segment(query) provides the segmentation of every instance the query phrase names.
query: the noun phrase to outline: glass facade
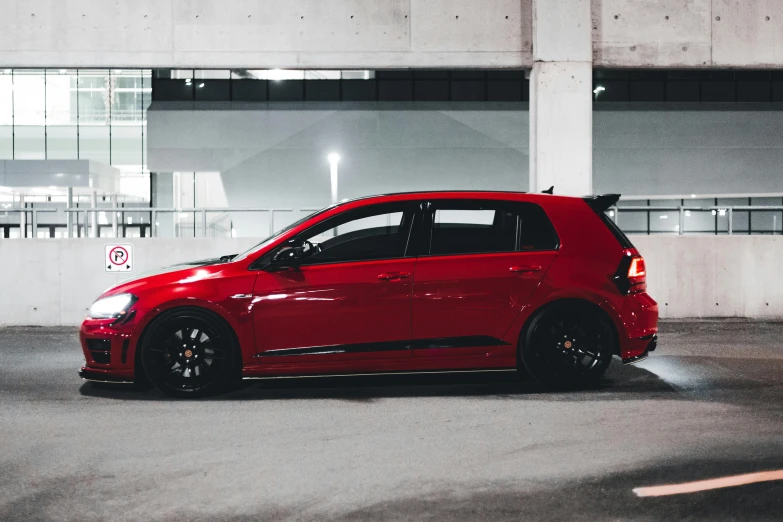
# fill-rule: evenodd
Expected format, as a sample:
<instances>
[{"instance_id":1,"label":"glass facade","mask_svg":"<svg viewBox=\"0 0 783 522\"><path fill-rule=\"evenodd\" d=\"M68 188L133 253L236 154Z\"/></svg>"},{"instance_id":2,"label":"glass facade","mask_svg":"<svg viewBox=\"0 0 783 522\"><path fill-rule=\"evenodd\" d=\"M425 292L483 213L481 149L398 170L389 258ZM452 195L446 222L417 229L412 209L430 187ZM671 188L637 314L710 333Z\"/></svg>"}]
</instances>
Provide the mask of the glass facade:
<instances>
[{"instance_id":1,"label":"glass facade","mask_svg":"<svg viewBox=\"0 0 783 522\"><path fill-rule=\"evenodd\" d=\"M249 102L346 101L417 102L421 101L492 102L519 102L528 100L529 84L523 70L421 70L417 69L365 71L317 70L247 70L180 70L160 69L153 72L153 100L158 101L234 101Z\"/></svg>"},{"instance_id":2,"label":"glass facade","mask_svg":"<svg viewBox=\"0 0 783 522\"><path fill-rule=\"evenodd\" d=\"M151 70L45 69L1 69L0 74L0 159L86 159L109 164L121 171L121 193L149 200L149 174L146 167L146 112L152 98Z\"/></svg>"}]
</instances>

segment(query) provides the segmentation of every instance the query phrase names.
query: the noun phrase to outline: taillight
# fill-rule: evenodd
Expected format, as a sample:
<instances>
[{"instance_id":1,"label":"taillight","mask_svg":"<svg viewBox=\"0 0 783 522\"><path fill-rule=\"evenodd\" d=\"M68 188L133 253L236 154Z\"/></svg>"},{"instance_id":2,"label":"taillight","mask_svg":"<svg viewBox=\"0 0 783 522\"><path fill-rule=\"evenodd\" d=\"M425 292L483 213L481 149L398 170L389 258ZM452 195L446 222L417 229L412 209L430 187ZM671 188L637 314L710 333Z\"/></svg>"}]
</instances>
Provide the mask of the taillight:
<instances>
[{"instance_id":1,"label":"taillight","mask_svg":"<svg viewBox=\"0 0 783 522\"><path fill-rule=\"evenodd\" d=\"M616 274L613 279L618 288L621 293L626 294L642 293L646 291L646 271L644 259L635 249L626 249Z\"/></svg>"}]
</instances>

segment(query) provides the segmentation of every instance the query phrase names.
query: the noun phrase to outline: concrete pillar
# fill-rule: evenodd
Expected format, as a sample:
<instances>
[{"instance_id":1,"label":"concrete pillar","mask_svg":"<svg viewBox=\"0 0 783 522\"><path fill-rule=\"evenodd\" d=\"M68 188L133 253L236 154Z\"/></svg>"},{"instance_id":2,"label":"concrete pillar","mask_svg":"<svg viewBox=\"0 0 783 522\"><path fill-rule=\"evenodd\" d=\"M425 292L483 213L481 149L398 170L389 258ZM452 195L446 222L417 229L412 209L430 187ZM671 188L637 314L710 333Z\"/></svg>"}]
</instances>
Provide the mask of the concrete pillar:
<instances>
[{"instance_id":1,"label":"concrete pillar","mask_svg":"<svg viewBox=\"0 0 783 522\"><path fill-rule=\"evenodd\" d=\"M580 196L592 193L592 41L590 0L533 0L533 48L534 62L530 78L530 169L529 186L531 192L541 192L553 185L555 194Z\"/></svg>"}]
</instances>

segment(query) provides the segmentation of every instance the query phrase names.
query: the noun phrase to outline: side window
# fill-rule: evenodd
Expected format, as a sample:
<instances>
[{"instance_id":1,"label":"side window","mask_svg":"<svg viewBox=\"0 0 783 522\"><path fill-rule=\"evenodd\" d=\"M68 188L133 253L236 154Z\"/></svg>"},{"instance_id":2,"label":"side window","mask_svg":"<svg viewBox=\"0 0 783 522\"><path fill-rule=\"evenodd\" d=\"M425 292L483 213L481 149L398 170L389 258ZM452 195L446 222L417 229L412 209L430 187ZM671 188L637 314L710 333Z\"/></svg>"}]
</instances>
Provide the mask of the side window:
<instances>
[{"instance_id":1,"label":"side window","mask_svg":"<svg viewBox=\"0 0 783 522\"><path fill-rule=\"evenodd\" d=\"M303 265L382 259L390 259L404 257L413 210L400 205L391 205L375 206L365 209L358 209L328 220L305 232L300 238L310 243L310 247L305 253Z\"/></svg>"},{"instance_id":2,"label":"side window","mask_svg":"<svg viewBox=\"0 0 783 522\"><path fill-rule=\"evenodd\" d=\"M435 202L432 215L432 226L430 242L430 255L439 255L508 252L531 250L545 250L557 248L557 238L550 222L541 208L532 204L496 201L466 201Z\"/></svg>"}]
</instances>

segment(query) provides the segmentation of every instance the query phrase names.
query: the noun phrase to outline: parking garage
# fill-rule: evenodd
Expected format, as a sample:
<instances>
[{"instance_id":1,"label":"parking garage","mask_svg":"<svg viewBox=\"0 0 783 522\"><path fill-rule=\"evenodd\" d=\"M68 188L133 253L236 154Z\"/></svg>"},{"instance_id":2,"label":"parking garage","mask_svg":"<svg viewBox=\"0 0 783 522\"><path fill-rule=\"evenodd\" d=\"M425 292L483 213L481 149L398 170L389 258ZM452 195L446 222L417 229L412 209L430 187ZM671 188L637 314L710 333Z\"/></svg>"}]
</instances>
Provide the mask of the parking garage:
<instances>
[{"instance_id":1,"label":"parking garage","mask_svg":"<svg viewBox=\"0 0 783 522\"><path fill-rule=\"evenodd\" d=\"M783 212L781 7L714 0L648 5L619 0L597 2L520 0L462 3L443 1L216 2L22 3L8 0L0 45L0 440L0 518L4 520L669 520L776 520L781 507L781 374ZM250 341L236 332L246 378L224 393L197 401L174 400L148 381L141 358L142 330L107 350L80 337L79 327L107 289L191 262L232 257L280 236L310 215L379 194L415 193L488 194L525 192L537 196L551 188L554 196L621 195L599 213L644 258L646 292L658 306L657 348L639 362L619 350L599 383L585 389L552 389L518 363L477 368L465 362L410 371L367 371L268 371L275 361L247 348L247 343L324 358L329 351L400 354L425 350L473 350L494 343L517 354L516 339L469 330L467 317L498 318L484 303L470 317L448 308L447 300L474 296L457 283L441 292L418 288L427 272L386 270L379 274L410 287L411 338L390 348L389 324L370 314L388 293L361 293L349 313L314 306L314 300L335 298L295 286L310 307L293 329L283 308L252 324ZM228 298L240 307L288 306L286 291L236 288ZM435 295L430 314L460 332L416 334L417 301ZM364 333L336 349L326 333L336 322ZM121 359L124 371L100 382L79 379L79 368L109 369ZM175 293L213 274L204 262L181 277ZM533 298L517 310L523 334L536 316ZM399 213L389 211L376 225L391 231ZM141 320L134 293L126 320ZM487 212L474 202L451 212ZM539 261L512 268L545 272ZM516 248L525 247L517 217ZM474 226L499 225L499 214Z\"/></svg>"}]
</instances>

